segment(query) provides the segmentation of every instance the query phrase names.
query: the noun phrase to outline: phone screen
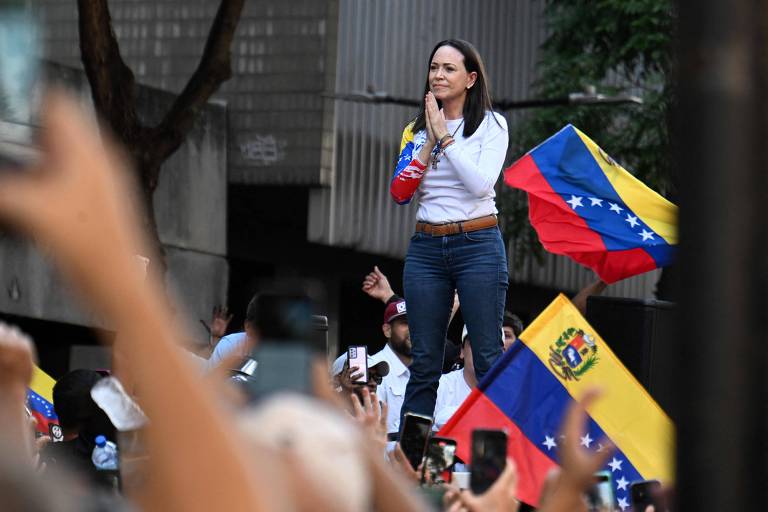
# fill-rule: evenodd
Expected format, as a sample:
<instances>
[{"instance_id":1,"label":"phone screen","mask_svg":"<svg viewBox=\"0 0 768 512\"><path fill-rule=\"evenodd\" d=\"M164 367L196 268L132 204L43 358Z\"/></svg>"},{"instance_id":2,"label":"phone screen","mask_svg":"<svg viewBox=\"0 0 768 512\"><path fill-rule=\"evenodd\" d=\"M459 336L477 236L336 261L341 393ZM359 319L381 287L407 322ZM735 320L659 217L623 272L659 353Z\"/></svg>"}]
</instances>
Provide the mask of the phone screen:
<instances>
[{"instance_id":1,"label":"phone screen","mask_svg":"<svg viewBox=\"0 0 768 512\"><path fill-rule=\"evenodd\" d=\"M412 413L405 413L403 422L404 423L400 440L400 444L403 451L413 468L416 470L421 463L426 449L427 442L429 438L433 421L430 417L420 415Z\"/></svg>"},{"instance_id":2,"label":"phone screen","mask_svg":"<svg viewBox=\"0 0 768 512\"><path fill-rule=\"evenodd\" d=\"M40 84L40 48L37 22L19 2L0 6L0 168L4 169L20 167L34 161L38 154L33 144L34 136L38 120L41 91Z\"/></svg>"},{"instance_id":3,"label":"phone screen","mask_svg":"<svg viewBox=\"0 0 768 512\"><path fill-rule=\"evenodd\" d=\"M498 478L506 466L507 446L507 435L501 430L475 430L472 434L472 451L470 485L472 492L478 494L485 492Z\"/></svg>"},{"instance_id":4,"label":"phone screen","mask_svg":"<svg viewBox=\"0 0 768 512\"><path fill-rule=\"evenodd\" d=\"M611 472L607 471L601 471L594 474L596 482L587 492L587 500L590 512L611 512L615 506L615 501L611 476Z\"/></svg>"},{"instance_id":5,"label":"phone screen","mask_svg":"<svg viewBox=\"0 0 768 512\"><path fill-rule=\"evenodd\" d=\"M650 505L654 506L654 510L658 512L663 510L659 502L658 497L661 491L661 483L657 480L647 480L630 483L630 491L632 510L637 511L645 512L646 508Z\"/></svg>"},{"instance_id":6,"label":"phone screen","mask_svg":"<svg viewBox=\"0 0 768 512\"><path fill-rule=\"evenodd\" d=\"M368 380L367 355L367 346L350 346L348 349L348 361L351 375L358 373L362 374L361 377L353 381L353 383L360 384L366 384Z\"/></svg>"},{"instance_id":7,"label":"phone screen","mask_svg":"<svg viewBox=\"0 0 768 512\"><path fill-rule=\"evenodd\" d=\"M450 439L439 437L432 437L428 442L424 467L424 474L429 474L432 484L436 484L443 483L450 480L450 472L447 478L443 478L443 473L453 466L455 457L456 445L456 441Z\"/></svg>"},{"instance_id":8,"label":"phone screen","mask_svg":"<svg viewBox=\"0 0 768 512\"><path fill-rule=\"evenodd\" d=\"M250 402L255 402L276 392L287 391L309 394L313 393L313 385L311 379L311 368L316 354L304 344L286 342L278 343L263 341L259 347L253 351L252 357L259 364L251 377L240 376Z\"/></svg>"}]
</instances>

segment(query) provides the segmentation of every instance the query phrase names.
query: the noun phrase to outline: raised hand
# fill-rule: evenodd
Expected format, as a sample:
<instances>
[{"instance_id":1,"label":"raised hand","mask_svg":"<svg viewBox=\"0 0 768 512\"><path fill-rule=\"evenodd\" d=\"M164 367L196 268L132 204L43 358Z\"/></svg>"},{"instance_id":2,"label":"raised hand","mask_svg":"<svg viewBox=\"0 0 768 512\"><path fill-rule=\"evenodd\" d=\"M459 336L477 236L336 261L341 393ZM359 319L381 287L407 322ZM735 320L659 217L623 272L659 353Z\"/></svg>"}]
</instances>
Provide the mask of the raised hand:
<instances>
[{"instance_id":1,"label":"raised hand","mask_svg":"<svg viewBox=\"0 0 768 512\"><path fill-rule=\"evenodd\" d=\"M46 104L41 144L44 156L39 168L29 169L22 173L5 173L0 184L0 214L30 234L47 249L69 275L76 279L86 292L99 296L95 303L110 313L125 308L124 298L115 293L116 281L130 280L140 283L144 281L144 273L135 261L135 254L151 254L140 230L136 208L138 201L134 193L136 189L128 185L129 177L115 151L100 137L95 123L85 118L76 104L59 93L53 93ZM114 269L127 269L120 275Z\"/></svg>"},{"instance_id":2,"label":"raised hand","mask_svg":"<svg viewBox=\"0 0 768 512\"><path fill-rule=\"evenodd\" d=\"M352 400L354 417L365 433L368 438L379 451L383 454L386 448L387 440L387 404L379 402L375 393L370 393L367 387L361 390L363 397L362 403L356 394L351 394Z\"/></svg>"},{"instance_id":3,"label":"raised hand","mask_svg":"<svg viewBox=\"0 0 768 512\"><path fill-rule=\"evenodd\" d=\"M34 425L24 413L24 405L26 397L26 390L32 378L35 356L35 351L31 339L16 328L0 322L0 422L3 426L3 436L7 444L7 448L12 449L15 455L31 463L35 454L33 438Z\"/></svg>"},{"instance_id":4,"label":"raised hand","mask_svg":"<svg viewBox=\"0 0 768 512\"><path fill-rule=\"evenodd\" d=\"M395 294L386 276L375 266L372 272L371 272L365 276L361 290L371 297L385 303Z\"/></svg>"},{"instance_id":5,"label":"raised hand","mask_svg":"<svg viewBox=\"0 0 768 512\"><path fill-rule=\"evenodd\" d=\"M0 389L7 390L11 388L24 391L30 382L32 377L35 354L34 346L30 338L24 334L16 327L0 322Z\"/></svg>"},{"instance_id":6,"label":"raised hand","mask_svg":"<svg viewBox=\"0 0 768 512\"><path fill-rule=\"evenodd\" d=\"M567 412L562 428L562 434L565 438L565 443L561 443L559 456L562 470L561 478L570 483L584 489L588 488L594 484L594 473L603 467L613 451L613 445L609 440L605 439L600 442L604 447L603 451L595 452L582 449L578 439L583 435L586 413L586 409L599 397L600 392L594 388L585 393L580 403L574 403Z\"/></svg>"},{"instance_id":7,"label":"raised hand","mask_svg":"<svg viewBox=\"0 0 768 512\"><path fill-rule=\"evenodd\" d=\"M114 149L102 140L94 123L86 119L76 102L58 93L46 105L43 118L43 160L39 169L29 169L23 173L5 173L0 179L0 215L43 245L92 306L107 317L114 329L130 341L130 350L124 350L126 370L135 377L143 408L152 419L146 430L147 472L152 474L138 499L147 510L267 510L272 491L264 483L265 454L256 448L246 455L238 439L231 435L234 419L210 389L206 389L175 342L185 336L182 328L168 321L172 316L158 276L144 276L135 259L135 254L150 254L141 229L141 221L134 208L134 194ZM212 490L210 483L225 472L230 475ZM167 414L169 403L183 403L171 416ZM4 432L10 437L11 422L3 421ZM20 403L15 408L23 418L23 409ZM26 422L20 421L20 426L27 432Z\"/></svg>"},{"instance_id":8,"label":"raised hand","mask_svg":"<svg viewBox=\"0 0 768 512\"><path fill-rule=\"evenodd\" d=\"M593 452L582 449L578 439L583 435L586 418L586 409L599 397L600 393L596 388L586 391L580 403L576 402L570 407L566 414L561 427L561 436L565 440L559 444L559 455L561 470L556 487L545 503L541 504L540 511L545 512L561 512L584 509L583 493L595 483L594 473L602 468L613 451L614 446L607 438L600 441L604 448L598 452Z\"/></svg>"},{"instance_id":9,"label":"raised hand","mask_svg":"<svg viewBox=\"0 0 768 512\"><path fill-rule=\"evenodd\" d=\"M476 495L468 490L463 491L453 488L449 488L444 497L444 503L449 512L467 511L472 512L516 512L519 508L519 503L515 497L517 486L518 474L513 459L507 458L505 469L491 487L484 494Z\"/></svg>"},{"instance_id":10,"label":"raised hand","mask_svg":"<svg viewBox=\"0 0 768 512\"><path fill-rule=\"evenodd\" d=\"M431 132L435 142L440 141L444 136L449 134L443 112L439 108L436 100L432 92L428 92L426 96L425 105L425 111L428 113L427 118L431 126ZM430 132L430 128L428 128L428 133Z\"/></svg>"},{"instance_id":11,"label":"raised hand","mask_svg":"<svg viewBox=\"0 0 768 512\"><path fill-rule=\"evenodd\" d=\"M223 305L218 305L213 308L210 327L209 330L211 338L217 340L223 337L226 333L228 326L234 315L229 313L227 306Z\"/></svg>"},{"instance_id":12,"label":"raised hand","mask_svg":"<svg viewBox=\"0 0 768 512\"><path fill-rule=\"evenodd\" d=\"M425 108L425 127L427 135L427 142L424 147L427 148L431 151L434 146L435 146L438 139L436 139L435 134L433 130L433 125L431 117L434 115L433 110L430 105L430 97L434 102L434 97L430 91L425 96L424 102Z\"/></svg>"}]
</instances>

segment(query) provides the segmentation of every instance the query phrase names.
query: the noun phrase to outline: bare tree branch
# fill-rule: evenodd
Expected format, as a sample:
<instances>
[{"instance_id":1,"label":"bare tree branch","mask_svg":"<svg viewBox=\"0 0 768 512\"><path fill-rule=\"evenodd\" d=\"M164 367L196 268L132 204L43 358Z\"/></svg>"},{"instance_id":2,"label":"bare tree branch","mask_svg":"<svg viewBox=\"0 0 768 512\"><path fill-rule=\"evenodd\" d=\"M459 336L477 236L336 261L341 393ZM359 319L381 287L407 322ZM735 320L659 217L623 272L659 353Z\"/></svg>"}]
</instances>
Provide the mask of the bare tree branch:
<instances>
[{"instance_id":1,"label":"bare tree branch","mask_svg":"<svg viewBox=\"0 0 768 512\"><path fill-rule=\"evenodd\" d=\"M93 99L97 112L107 121L114 132L127 142L135 138L139 126L135 106L134 75L123 61L113 29L107 0L78 0L79 30L81 57L90 84Z\"/></svg>"},{"instance_id":2,"label":"bare tree branch","mask_svg":"<svg viewBox=\"0 0 768 512\"><path fill-rule=\"evenodd\" d=\"M212 94L227 80L231 77L231 54L230 49L244 4L244 0L221 0L216 16L211 27L204 51L197 69L160 124L153 130L152 139L157 142L152 146L153 157L162 161L173 153L181 144L191 128L194 121Z\"/></svg>"},{"instance_id":3,"label":"bare tree branch","mask_svg":"<svg viewBox=\"0 0 768 512\"><path fill-rule=\"evenodd\" d=\"M139 121L137 110L135 80L133 73L122 58L113 29L107 0L78 0L81 57L91 88L94 104L100 117L106 121L116 137L123 143L133 159L134 168L142 188L145 203L144 222L158 256L155 260L163 274L165 269L164 253L153 210L153 193L157 186L162 166L166 159L180 147L209 98L231 76L230 49L245 0L222 0L210 30L203 54L196 70L161 122L155 127L146 126Z\"/></svg>"}]
</instances>

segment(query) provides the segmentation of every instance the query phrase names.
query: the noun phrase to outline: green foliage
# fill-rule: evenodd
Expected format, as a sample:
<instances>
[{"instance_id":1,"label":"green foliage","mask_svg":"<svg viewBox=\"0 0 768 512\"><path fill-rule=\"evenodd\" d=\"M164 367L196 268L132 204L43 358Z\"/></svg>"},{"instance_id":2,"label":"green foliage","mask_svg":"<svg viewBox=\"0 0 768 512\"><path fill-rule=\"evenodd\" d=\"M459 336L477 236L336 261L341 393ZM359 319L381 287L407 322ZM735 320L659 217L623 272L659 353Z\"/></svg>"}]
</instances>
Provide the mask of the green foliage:
<instances>
[{"instance_id":1,"label":"green foliage","mask_svg":"<svg viewBox=\"0 0 768 512\"><path fill-rule=\"evenodd\" d=\"M574 372L575 377L579 377L595 366L596 366L600 359L594 354L588 358L583 365Z\"/></svg>"},{"instance_id":2,"label":"green foliage","mask_svg":"<svg viewBox=\"0 0 768 512\"><path fill-rule=\"evenodd\" d=\"M532 97L538 98L559 98L595 85L599 94L631 94L643 98L643 105L562 106L531 109L511 134L510 150L513 161L569 123L585 132L616 160L649 186L663 195L672 193L672 170L669 158L669 138L667 120L673 95L669 78L671 69L671 44L675 19L671 0L546 0L545 15L551 34L542 46L542 56ZM527 199L524 193L505 186L499 196L500 210L504 218L505 233L514 240L517 264L521 264L524 256L541 256L541 248L527 218Z\"/></svg>"},{"instance_id":3,"label":"green foliage","mask_svg":"<svg viewBox=\"0 0 768 512\"><path fill-rule=\"evenodd\" d=\"M577 328L570 327L563 332L555 343L557 347L562 347L566 345L566 341L573 337L573 335L577 333Z\"/></svg>"}]
</instances>

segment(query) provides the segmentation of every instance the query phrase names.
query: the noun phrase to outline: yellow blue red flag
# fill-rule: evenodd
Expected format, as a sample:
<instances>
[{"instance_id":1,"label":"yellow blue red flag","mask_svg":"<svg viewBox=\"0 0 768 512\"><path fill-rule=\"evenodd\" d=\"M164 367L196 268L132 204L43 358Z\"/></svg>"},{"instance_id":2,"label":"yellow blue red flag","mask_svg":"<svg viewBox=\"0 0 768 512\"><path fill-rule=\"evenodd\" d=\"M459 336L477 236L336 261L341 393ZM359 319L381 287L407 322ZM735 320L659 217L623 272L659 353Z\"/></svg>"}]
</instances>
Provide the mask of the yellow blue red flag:
<instances>
[{"instance_id":1,"label":"yellow blue red flag","mask_svg":"<svg viewBox=\"0 0 768 512\"><path fill-rule=\"evenodd\" d=\"M677 244L677 207L630 174L587 136L572 125L568 125L505 170L505 183L528 192L530 222L536 231L542 244L549 252L566 255L578 262L593 269L605 282L609 283L671 264Z\"/></svg>"},{"instance_id":2,"label":"yellow blue red flag","mask_svg":"<svg viewBox=\"0 0 768 512\"><path fill-rule=\"evenodd\" d=\"M37 421L36 427L38 431L46 435L50 434L50 425L58 424L58 418L54 410L52 392L56 381L40 368L35 365L33 375L32 381L27 391L27 406L33 416Z\"/></svg>"},{"instance_id":3,"label":"yellow blue red flag","mask_svg":"<svg viewBox=\"0 0 768 512\"><path fill-rule=\"evenodd\" d=\"M589 450L602 450L602 438L609 438L617 446L605 469L611 472L617 505L622 511L629 507L629 484L635 480L658 479L668 484L673 476L674 425L670 419L626 368L567 298L560 294L520 336L520 341L511 346L438 434L457 440L457 455L469 463L472 430L487 428L506 430L509 436L508 453L515 461L520 474L517 498L536 507L544 480L549 470L558 465L559 430L566 410L575 401L579 401L588 388L599 387L604 393L588 410L588 427L580 445Z\"/></svg>"}]
</instances>

